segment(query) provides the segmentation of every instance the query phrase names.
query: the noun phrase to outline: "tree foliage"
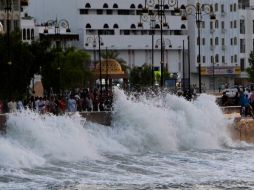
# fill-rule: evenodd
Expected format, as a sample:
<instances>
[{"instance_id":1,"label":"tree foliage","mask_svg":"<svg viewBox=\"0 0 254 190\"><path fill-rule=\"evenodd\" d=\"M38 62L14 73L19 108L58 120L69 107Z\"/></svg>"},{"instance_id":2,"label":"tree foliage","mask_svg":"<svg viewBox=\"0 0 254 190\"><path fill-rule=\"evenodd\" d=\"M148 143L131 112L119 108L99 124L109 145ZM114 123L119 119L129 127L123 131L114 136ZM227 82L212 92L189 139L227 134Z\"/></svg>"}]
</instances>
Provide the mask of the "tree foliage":
<instances>
[{"instance_id":1,"label":"tree foliage","mask_svg":"<svg viewBox=\"0 0 254 190\"><path fill-rule=\"evenodd\" d=\"M21 39L20 31L10 32L10 35L4 34L0 35L0 74L1 78L0 83L0 99L8 99L11 97L18 97L28 95L28 89L31 80L36 73L42 75L42 80L44 88L48 91L52 87L53 89L83 87L89 80L92 76L88 66L89 55L82 50L70 49L64 52L60 49L52 49L50 41L42 40L44 41L35 41L31 44L23 43Z\"/></svg>"}]
</instances>

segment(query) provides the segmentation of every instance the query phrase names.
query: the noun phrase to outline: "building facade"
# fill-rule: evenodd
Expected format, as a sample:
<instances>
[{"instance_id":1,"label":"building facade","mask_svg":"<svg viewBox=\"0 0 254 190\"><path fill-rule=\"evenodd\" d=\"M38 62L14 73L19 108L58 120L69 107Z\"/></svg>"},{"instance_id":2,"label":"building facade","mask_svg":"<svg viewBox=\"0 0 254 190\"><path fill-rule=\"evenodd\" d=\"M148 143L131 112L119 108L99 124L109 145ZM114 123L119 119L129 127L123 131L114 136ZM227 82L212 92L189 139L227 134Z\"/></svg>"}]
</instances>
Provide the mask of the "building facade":
<instances>
[{"instance_id":1,"label":"building facade","mask_svg":"<svg viewBox=\"0 0 254 190\"><path fill-rule=\"evenodd\" d=\"M1 27L3 31L1 32L5 32L5 33L13 31L20 28L20 0L0 0L0 29Z\"/></svg>"},{"instance_id":2,"label":"building facade","mask_svg":"<svg viewBox=\"0 0 254 190\"><path fill-rule=\"evenodd\" d=\"M245 70L249 65L248 61L249 53L253 50L254 38L254 19L253 10L254 2L250 0L202 0L200 4L207 5L211 5L216 16L216 20L211 20L205 9L202 12L202 21L200 35L200 53L198 43L198 30L196 23L195 14L189 15L187 21L181 21L181 15L174 14L174 7L166 7L165 11L168 27L163 27L163 39L171 44L165 46L164 59L164 64L167 70L171 73L175 73L182 78L183 76L183 63L185 66L185 78L189 78L189 74L186 70L190 64L191 83L197 86L199 82L198 58L200 54L202 87L205 90L218 90L219 87L227 84L230 86L237 84L244 84L248 81L248 76ZM111 0L74 0L70 2L69 0L31 0L29 7L29 14L35 17L37 25L44 23L49 19L64 18L68 20L73 31L80 35L79 47L90 52L93 61L98 60L98 54L99 48L98 41L98 34L103 44L100 49L117 50L120 58L126 61L129 67L138 66L145 64L151 65L154 54L154 66L160 69L161 63L161 52L160 45L161 33L159 20L155 20L154 45L152 48L152 37L151 22L143 22L142 27L139 27L140 18L139 15L145 3L145 0L119 0L115 1ZM182 4L189 5L196 5L197 0L179 0L178 3L179 8ZM188 62L188 54L187 49L188 45L187 36L189 36L190 50L189 48L190 63ZM97 39L94 43L89 43L89 39ZM155 3L151 9L156 9ZM185 50L183 54L183 43Z\"/></svg>"},{"instance_id":3,"label":"building facade","mask_svg":"<svg viewBox=\"0 0 254 190\"><path fill-rule=\"evenodd\" d=\"M161 68L161 30L159 18L156 19L154 29L153 43L152 40L152 33L151 22L143 22L142 28L139 26L140 20L140 14L145 5L145 0L129 0L131 1L121 0L114 1L112 0L87 0L83 1L79 0L72 1L62 0L55 0L53 3L52 0L31 0L29 8L30 12L29 13L34 16L38 23L42 23L53 18L64 18L68 20L73 31L74 31L80 34L80 40L79 47L84 49L90 52L92 59L98 60L98 53L99 49L98 42L98 34L103 43L100 47L102 51L106 49L111 50L116 50L119 54L119 58L125 60L129 67L140 66L145 64L152 65L152 57L154 57L154 67ZM183 43L185 43L185 48L187 48L187 34L188 24L181 21L181 16L174 14L174 7L166 6L164 10L168 26L162 28L162 37L165 42L164 61L165 68L171 73L177 73L180 77L182 74L182 68L183 60L182 55ZM157 5L155 4L148 9L155 10ZM90 43L91 39L96 39L96 43ZM183 0L179 3L187 3Z\"/></svg>"}]
</instances>

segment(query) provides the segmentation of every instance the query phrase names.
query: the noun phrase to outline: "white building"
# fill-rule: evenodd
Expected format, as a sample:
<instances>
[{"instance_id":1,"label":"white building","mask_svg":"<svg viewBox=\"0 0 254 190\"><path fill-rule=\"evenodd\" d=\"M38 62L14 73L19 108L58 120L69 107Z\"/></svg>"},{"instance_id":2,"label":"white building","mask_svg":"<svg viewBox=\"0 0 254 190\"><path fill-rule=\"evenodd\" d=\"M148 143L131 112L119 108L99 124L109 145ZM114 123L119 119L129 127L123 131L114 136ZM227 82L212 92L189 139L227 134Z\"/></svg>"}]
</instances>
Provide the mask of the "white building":
<instances>
[{"instance_id":1,"label":"white building","mask_svg":"<svg viewBox=\"0 0 254 190\"><path fill-rule=\"evenodd\" d=\"M254 46L254 1L252 0L239 0L239 25L240 33L239 38L240 58L241 75L242 83L247 81L245 80L248 77L246 72L243 71L250 66L248 61L250 53L254 50L253 48Z\"/></svg>"},{"instance_id":2,"label":"white building","mask_svg":"<svg viewBox=\"0 0 254 190\"><path fill-rule=\"evenodd\" d=\"M48 19L63 18L69 21L70 27L73 31L80 34L80 41L79 46L91 52L92 58L95 51L96 53L95 59L98 60L98 40L94 47L92 42L85 46L89 39L98 39L99 33L103 44L100 49L116 50L120 53L119 57L125 60L130 67L143 65L152 63L152 39L150 22L143 22L143 28L137 27L140 20L139 14L144 6L145 0L87 0L83 1L79 0L30 0L29 10L29 14L36 18L36 23L45 23ZM202 10L202 24L200 36L201 42L200 54L201 62L201 75L202 87L206 89L214 89L218 90L219 86L226 84L232 85L245 83L248 77L245 70L249 65L248 61L249 53L253 50L254 38L254 17L253 13L254 1L250 0L202 0L200 4L207 4L212 5L216 18L214 21L210 20L209 14L205 14L205 9ZM187 48L187 34L190 38L190 54L191 76L191 84L199 85L198 66L197 59L199 54L198 39L198 30L196 26L196 20L194 15L188 17L188 21L185 22L181 20L181 16L175 15L173 6L166 9L166 19L170 28L163 28L163 38L171 42L172 47L166 46L164 58L165 66L170 73L176 73L182 76L183 61L182 56L183 39L185 47L185 68L188 69ZM154 66L160 67L161 56L160 51L160 26L155 29L154 44L157 42L158 48L154 48ZM197 0L179 0L178 3L179 8L183 4L196 4ZM188 78L188 71L185 69L185 79Z\"/></svg>"},{"instance_id":3,"label":"white building","mask_svg":"<svg viewBox=\"0 0 254 190\"><path fill-rule=\"evenodd\" d=\"M94 51L98 52L98 40L94 48L93 43L89 43L89 39L98 38L99 33L103 44L100 50L105 50L107 46L107 50L117 50L121 59L125 60L130 67L137 66L141 66L144 64L152 64L152 38L150 24L149 22L144 22L142 28L138 27L140 20L139 14L144 6L145 4L145 0L119 0L115 1L111 0L71 0L73 1L65 0L31 0L29 7L29 14L34 16L38 24L39 23L43 23L50 19L60 18L64 18L69 21L70 26L74 32L80 33L80 47L85 49L91 52L92 56ZM185 48L187 48L187 34L188 25L181 20L181 16L174 15L174 8L166 5L165 9L166 19L169 27L163 27L163 37L166 43L164 58L164 65L170 73L177 73L181 75L182 71L182 54L183 40L185 40ZM160 68L161 64L160 41L160 25L159 20L157 17L155 26L154 45L154 66ZM180 0L178 4L186 3L186 0ZM155 9L155 3L152 9Z\"/></svg>"}]
</instances>

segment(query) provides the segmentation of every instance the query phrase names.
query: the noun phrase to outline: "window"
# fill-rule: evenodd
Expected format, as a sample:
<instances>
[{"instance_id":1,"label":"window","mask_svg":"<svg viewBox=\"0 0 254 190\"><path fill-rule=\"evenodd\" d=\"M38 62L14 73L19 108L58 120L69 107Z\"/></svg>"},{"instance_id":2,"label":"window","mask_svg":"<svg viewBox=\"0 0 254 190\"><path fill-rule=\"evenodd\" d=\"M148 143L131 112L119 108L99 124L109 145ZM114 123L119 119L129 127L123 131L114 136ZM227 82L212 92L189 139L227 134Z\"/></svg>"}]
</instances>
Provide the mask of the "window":
<instances>
[{"instance_id":1,"label":"window","mask_svg":"<svg viewBox=\"0 0 254 190\"><path fill-rule=\"evenodd\" d=\"M108 8L108 4L106 3L104 3L103 8Z\"/></svg>"},{"instance_id":2,"label":"window","mask_svg":"<svg viewBox=\"0 0 254 190\"><path fill-rule=\"evenodd\" d=\"M212 55L210 58L210 61L213 65L214 61L214 57Z\"/></svg>"},{"instance_id":3,"label":"window","mask_svg":"<svg viewBox=\"0 0 254 190\"><path fill-rule=\"evenodd\" d=\"M86 3L85 8L91 8L91 5L88 3Z\"/></svg>"},{"instance_id":4,"label":"window","mask_svg":"<svg viewBox=\"0 0 254 190\"><path fill-rule=\"evenodd\" d=\"M88 24L86 24L86 28L91 28L91 26L88 22Z\"/></svg>"},{"instance_id":5,"label":"window","mask_svg":"<svg viewBox=\"0 0 254 190\"><path fill-rule=\"evenodd\" d=\"M252 25L253 24L252 26L253 32L254 35L254 20L253 21Z\"/></svg>"},{"instance_id":6,"label":"window","mask_svg":"<svg viewBox=\"0 0 254 190\"><path fill-rule=\"evenodd\" d=\"M234 45L237 45L237 37L234 37Z\"/></svg>"},{"instance_id":7,"label":"window","mask_svg":"<svg viewBox=\"0 0 254 190\"><path fill-rule=\"evenodd\" d=\"M131 4L130 8L133 9L135 9L135 5L133 4Z\"/></svg>"},{"instance_id":8,"label":"window","mask_svg":"<svg viewBox=\"0 0 254 190\"><path fill-rule=\"evenodd\" d=\"M215 3L215 12L219 11L218 10L218 3Z\"/></svg>"},{"instance_id":9,"label":"window","mask_svg":"<svg viewBox=\"0 0 254 190\"><path fill-rule=\"evenodd\" d=\"M221 4L221 13L222 13L226 12L224 10L224 4Z\"/></svg>"},{"instance_id":10,"label":"window","mask_svg":"<svg viewBox=\"0 0 254 190\"><path fill-rule=\"evenodd\" d=\"M233 44L233 38L231 38L230 41L231 47Z\"/></svg>"},{"instance_id":11,"label":"window","mask_svg":"<svg viewBox=\"0 0 254 190\"><path fill-rule=\"evenodd\" d=\"M245 34L245 20L242 20L241 18L240 23L240 34Z\"/></svg>"},{"instance_id":12,"label":"window","mask_svg":"<svg viewBox=\"0 0 254 190\"><path fill-rule=\"evenodd\" d=\"M215 45L219 45L219 38L217 36L215 39Z\"/></svg>"},{"instance_id":13,"label":"window","mask_svg":"<svg viewBox=\"0 0 254 190\"><path fill-rule=\"evenodd\" d=\"M201 58L203 59L203 63L206 63L206 57L204 56Z\"/></svg>"},{"instance_id":14,"label":"window","mask_svg":"<svg viewBox=\"0 0 254 190\"><path fill-rule=\"evenodd\" d=\"M31 39L34 40L34 29L31 29Z\"/></svg>"},{"instance_id":15,"label":"window","mask_svg":"<svg viewBox=\"0 0 254 190\"><path fill-rule=\"evenodd\" d=\"M136 27L135 24L131 24L130 28L133 29L137 28Z\"/></svg>"},{"instance_id":16,"label":"window","mask_svg":"<svg viewBox=\"0 0 254 190\"><path fill-rule=\"evenodd\" d=\"M233 10L233 6L234 5L230 4L230 12L234 11Z\"/></svg>"},{"instance_id":17,"label":"window","mask_svg":"<svg viewBox=\"0 0 254 190\"><path fill-rule=\"evenodd\" d=\"M169 7L168 5L164 5L164 8L165 10L170 8Z\"/></svg>"},{"instance_id":18,"label":"window","mask_svg":"<svg viewBox=\"0 0 254 190\"><path fill-rule=\"evenodd\" d=\"M222 56L221 59L222 59L222 63L225 63L225 56Z\"/></svg>"},{"instance_id":19,"label":"window","mask_svg":"<svg viewBox=\"0 0 254 190\"><path fill-rule=\"evenodd\" d=\"M210 38L210 45L213 46L213 40L214 39Z\"/></svg>"},{"instance_id":20,"label":"window","mask_svg":"<svg viewBox=\"0 0 254 190\"><path fill-rule=\"evenodd\" d=\"M108 24L104 24L103 28L109 28Z\"/></svg>"},{"instance_id":21,"label":"window","mask_svg":"<svg viewBox=\"0 0 254 190\"><path fill-rule=\"evenodd\" d=\"M205 38L202 39L202 44L205 45Z\"/></svg>"},{"instance_id":22,"label":"window","mask_svg":"<svg viewBox=\"0 0 254 190\"><path fill-rule=\"evenodd\" d=\"M185 24L182 24L181 27L181 29L186 29L186 28Z\"/></svg>"},{"instance_id":23,"label":"window","mask_svg":"<svg viewBox=\"0 0 254 190\"><path fill-rule=\"evenodd\" d=\"M142 9L143 8L142 4L139 4L138 7L138 9Z\"/></svg>"},{"instance_id":24,"label":"window","mask_svg":"<svg viewBox=\"0 0 254 190\"><path fill-rule=\"evenodd\" d=\"M225 29L225 25L224 21L221 21L221 28L224 29Z\"/></svg>"},{"instance_id":25,"label":"window","mask_svg":"<svg viewBox=\"0 0 254 190\"><path fill-rule=\"evenodd\" d=\"M102 15L103 14L103 10L99 9L98 8L97 13L98 15Z\"/></svg>"},{"instance_id":26,"label":"window","mask_svg":"<svg viewBox=\"0 0 254 190\"><path fill-rule=\"evenodd\" d=\"M112 15L113 13L113 11L111 10L106 10L106 14L108 15Z\"/></svg>"},{"instance_id":27,"label":"window","mask_svg":"<svg viewBox=\"0 0 254 190\"><path fill-rule=\"evenodd\" d=\"M240 53L245 53L245 39L240 39Z\"/></svg>"},{"instance_id":28,"label":"window","mask_svg":"<svg viewBox=\"0 0 254 190\"><path fill-rule=\"evenodd\" d=\"M115 4L114 3L113 8L118 8L118 6L119 5Z\"/></svg>"},{"instance_id":29,"label":"window","mask_svg":"<svg viewBox=\"0 0 254 190\"><path fill-rule=\"evenodd\" d=\"M27 29L27 40L28 40L32 39L30 37L30 29Z\"/></svg>"},{"instance_id":30,"label":"window","mask_svg":"<svg viewBox=\"0 0 254 190\"><path fill-rule=\"evenodd\" d=\"M210 28L212 31L213 27L213 21L210 21Z\"/></svg>"},{"instance_id":31,"label":"window","mask_svg":"<svg viewBox=\"0 0 254 190\"><path fill-rule=\"evenodd\" d=\"M245 69L245 60L246 59L242 58L240 60L240 67L241 71L244 71Z\"/></svg>"},{"instance_id":32,"label":"window","mask_svg":"<svg viewBox=\"0 0 254 190\"><path fill-rule=\"evenodd\" d=\"M235 19L234 24L234 28L237 28L237 21Z\"/></svg>"},{"instance_id":33,"label":"window","mask_svg":"<svg viewBox=\"0 0 254 190\"><path fill-rule=\"evenodd\" d=\"M80 9L80 15L83 15L88 14L88 10L86 9Z\"/></svg>"},{"instance_id":34,"label":"window","mask_svg":"<svg viewBox=\"0 0 254 190\"><path fill-rule=\"evenodd\" d=\"M219 21L217 19L215 22L215 28L219 28Z\"/></svg>"},{"instance_id":35,"label":"window","mask_svg":"<svg viewBox=\"0 0 254 190\"><path fill-rule=\"evenodd\" d=\"M237 63L237 55L235 53L234 58L234 62Z\"/></svg>"},{"instance_id":36,"label":"window","mask_svg":"<svg viewBox=\"0 0 254 190\"><path fill-rule=\"evenodd\" d=\"M233 28L233 21L231 21L230 24L230 28Z\"/></svg>"},{"instance_id":37,"label":"window","mask_svg":"<svg viewBox=\"0 0 254 190\"><path fill-rule=\"evenodd\" d=\"M231 56L231 63L235 62L234 61L234 56Z\"/></svg>"},{"instance_id":38,"label":"window","mask_svg":"<svg viewBox=\"0 0 254 190\"><path fill-rule=\"evenodd\" d=\"M119 24L114 24L113 27L114 29L119 28L118 25Z\"/></svg>"},{"instance_id":39,"label":"window","mask_svg":"<svg viewBox=\"0 0 254 190\"><path fill-rule=\"evenodd\" d=\"M217 53L215 57L215 62L218 63L219 61L219 55Z\"/></svg>"},{"instance_id":40,"label":"window","mask_svg":"<svg viewBox=\"0 0 254 190\"><path fill-rule=\"evenodd\" d=\"M226 45L225 44L225 39L223 37L221 40L222 46Z\"/></svg>"},{"instance_id":41,"label":"window","mask_svg":"<svg viewBox=\"0 0 254 190\"><path fill-rule=\"evenodd\" d=\"M234 12L236 12L237 8L236 2L234 5Z\"/></svg>"},{"instance_id":42,"label":"window","mask_svg":"<svg viewBox=\"0 0 254 190\"><path fill-rule=\"evenodd\" d=\"M23 40L26 40L26 29L23 29L22 32L23 36Z\"/></svg>"}]
</instances>

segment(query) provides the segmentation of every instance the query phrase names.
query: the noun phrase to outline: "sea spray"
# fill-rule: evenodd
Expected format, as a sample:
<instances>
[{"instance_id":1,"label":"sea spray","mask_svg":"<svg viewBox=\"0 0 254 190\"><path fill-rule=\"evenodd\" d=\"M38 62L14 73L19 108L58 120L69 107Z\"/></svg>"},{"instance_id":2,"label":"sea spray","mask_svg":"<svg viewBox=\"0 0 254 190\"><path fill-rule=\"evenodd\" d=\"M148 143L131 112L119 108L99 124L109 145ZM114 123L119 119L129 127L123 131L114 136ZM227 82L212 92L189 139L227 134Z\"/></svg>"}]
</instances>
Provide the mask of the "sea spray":
<instances>
[{"instance_id":1,"label":"sea spray","mask_svg":"<svg viewBox=\"0 0 254 190\"><path fill-rule=\"evenodd\" d=\"M61 116L48 115L48 114L43 115L27 110L28 111L19 112L14 114L10 114L7 121L7 132L4 138L8 140L10 148L16 149L19 147L21 147L17 150L21 151L22 150L26 152L27 157L35 155L39 158L49 160L53 159L67 161L72 161L86 159L95 159L99 157L99 154L97 154L96 149L89 141L88 136L84 127L84 119L80 116L75 114L71 116L67 115ZM17 157L16 159L18 160L21 158ZM14 152L15 155L15 149Z\"/></svg>"},{"instance_id":2,"label":"sea spray","mask_svg":"<svg viewBox=\"0 0 254 190\"><path fill-rule=\"evenodd\" d=\"M0 156L2 160L2 164L14 165L27 167L40 165L51 160L73 161L90 159L93 160L102 159L104 154L110 152L113 154L132 154L150 152L167 152L183 150L198 149L205 149L222 148L225 143L229 138L226 128L228 121L224 117L219 107L216 105L214 97L206 95L201 95L194 101L190 102L181 97L176 96L168 93L160 94L145 93L141 94L134 94L126 95L124 90L114 89L114 109L112 113L113 118L111 127L107 127L94 123L88 122L78 114L58 116L47 114L42 115L28 110L13 114L9 114L7 122L7 134L0 138L1 143L0 148Z\"/></svg>"},{"instance_id":3,"label":"sea spray","mask_svg":"<svg viewBox=\"0 0 254 190\"><path fill-rule=\"evenodd\" d=\"M122 90L115 89L115 100L114 125L123 129L122 133L118 135L119 142L136 151L165 151L201 148L220 148L225 142L229 140L229 136L226 130L228 123L220 109L216 104L214 97L207 95L202 95L197 98L197 100L190 102L181 97L170 94L159 94L156 96L152 96L145 94L126 95Z\"/></svg>"}]
</instances>

